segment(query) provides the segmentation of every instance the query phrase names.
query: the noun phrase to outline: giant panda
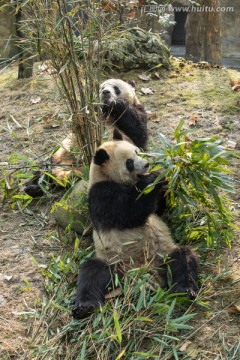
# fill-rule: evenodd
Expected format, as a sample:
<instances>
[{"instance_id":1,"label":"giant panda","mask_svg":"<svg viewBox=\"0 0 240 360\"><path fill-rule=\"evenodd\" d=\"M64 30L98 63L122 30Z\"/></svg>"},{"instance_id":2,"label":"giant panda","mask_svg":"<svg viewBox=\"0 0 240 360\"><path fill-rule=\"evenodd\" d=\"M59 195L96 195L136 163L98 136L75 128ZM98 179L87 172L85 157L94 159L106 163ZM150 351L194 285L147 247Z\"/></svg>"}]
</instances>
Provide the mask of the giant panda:
<instances>
[{"instance_id":1,"label":"giant panda","mask_svg":"<svg viewBox=\"0 0 240 360\"><path fill-rule=\"evenodd\" d=\"M128 82L118 79L109 79L100 84L99 96L103 119L107 124L112 135L113 139L118 139L123 137L137 146L143 149L146 149L148 137L147 124L147 114L143 106L138 99L135 92L135 83L131 80ZM73 134L71 132L62 142L60 147L52 156L50 160L52 168L52 175L62 182L68 179L73 170L77 173L81 174L81 167L72 167L76 160L70 151L77 145ZM35 176L25 186L24 191L31 196L34 197L42 195L43 193L39 184L39 179L41 175L41 172L35 172Z\"/></svg>"},{"instance_id":2,"label":"giant panda","mask_svg":"<svg viewBox=\"0 0 240 360\"><path fill-rule=\"evenodd\" d=\"M128 83L119 79L108 79L101 84L99 93L100 97L100 101L102 104L102 109L103 115L110 127L113 128L113 138L118 140L118 134L126 140L131 142L141 149L146 149L148 139L147 120L147 113L137 97L135 91L136 86L134 81L130 80Z\"/></svg>"},{"instance_id":3,"label":"giant panda","mask_svg":"<svg viewBox=\"0 0 240 360\"><path fill-rule=\"evenodd\" d=\"M78 281L75 305L72 311L74 318L81 318L85 316L91 311L104 303L105 296L111 283L112 272L116 271L122 274L124 268L138 267L146 263L158 272L161 287L167 287L167 270L170 266L173 284L172 291L177 292L186 292L190 298L195 298L197 291L198 258L196 253L188 247L175 245L168 227L155 212L160 192L164 191L162 182L157 183L152 191L139 195L147 186L157 180L158 173L148 173L149 166L147 161L138 154L139 150L136 146L126 141L109 141L102 144L95 153L90 168L90 177L88 187L88 200L90 217L94 227L93 236L96 258L90 259L81 267ZM164 256L168 256L167 264L162 262Z\"/></svg>"}]
</instances>

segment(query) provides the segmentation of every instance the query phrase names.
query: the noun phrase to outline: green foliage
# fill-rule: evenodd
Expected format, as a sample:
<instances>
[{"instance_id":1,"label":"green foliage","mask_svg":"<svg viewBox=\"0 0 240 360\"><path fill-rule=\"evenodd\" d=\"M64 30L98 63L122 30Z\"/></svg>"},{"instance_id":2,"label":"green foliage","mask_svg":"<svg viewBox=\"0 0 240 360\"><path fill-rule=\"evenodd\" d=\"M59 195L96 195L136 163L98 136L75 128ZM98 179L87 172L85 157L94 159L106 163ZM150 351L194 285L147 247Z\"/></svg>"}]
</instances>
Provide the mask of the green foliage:
<instances>
[{"instance_id":1,"label":"green foliage","mask_svg":"<svg viewBox=\"0 0 240 360\"><path fill-rule=\"evenodd\" d=\"M75 242L75 254L66 254L62 257L52 258L52 263L42 272L46 279L46 289L51 300L43 302L43 308L40 316L41 322L47 325L43 334L38 328L34 330L31 356L39 360L43 357L56 358L61 353L61 358L68 359L78 358L83 359L96 359L96 348L99 359L144 359L151 358L156 359L173 354L177 360L181 352L178 348L179 339L178 334L181 329L187 331L193 329L186 323L196 315L194 314L183 314L183 308L188 300L184 297L169 294L156 286L156 281L153 275L149 274L146 267L129 271L122 286L116 277L115 281L121 289L122 295L109 299L104 306L89 317L79 321L69 318L69 310L72 305L75 294L76 276L79 265L92 255L91 248L79 250L84 246L78 238Z\"/></svg>"},{"instance_id":2,"label":"green foliage","mask_svg":"<svg viewBox=\"0 0 240 360\"><path fill-rule=\"evenodd\" d=\"M231 211L231 202L228 194L234 191L234 182L231 176L231 172L228 167L230 165L229 158L233 156L233 152L227 150L222 140L215 136L208 138L200 138L189 141L187 135L195 130L183 130L183 119L179 124L174 133L176 142L173 146L166 137L160 133L159 136L162 144L162 148L148 155L153 157L153 171L161 169L161 173L155 183L164 177L168 180L168 194L169 218L176 237L180 241L195 241L204 240L207 246L212 246L217 247L225 243L229 246L234 238L234 232L233 215Z\"/></svg>"},{"instance_id":3,"label":"green foliage","mask_svg":"<svg viewBox=\"0 0 240 360\"><path fill-rule=\"evenodd\" d=\"M38 168L35 161L19 153L15 153L10 155L7 162L2 167L0 171L0 189L3 194L3 204L8 198L13 199L12 207L14 208L17 204L21 210L23 209L31 203L32 199L29 195L23 194L18 195L19 190L21 187L24 181L29 180L33 177L33 171L38 170Z\"/></svg>"},{"instance_id":4,"label":"green foliage","mask_svg":"<svg viewBox=\"0 0 240 360\"><path fill-rule=\"evenodd\" d=\"M72 165L73 171L71 175L66 179L60 180L54 176L51 172L53 166L47 161L41 161L38 165L32 157L28 157L19 153L14 153L9 156L8 160L1 170L0 173L0 189L3 194L3 203L10 199L12 208L18 207L19 209L23 210L32 202L33 198L30 196L22 192L23 188L34 176L35 171L40 173L38 183L43 193L43 196L48 199L56 197L52 190L57 186L64 188L73 186L80 177L74 170L75 163ZM87 181L89 177L89 165L82 164L82 170L81 179L85 179ZM72 156L72 151L69 152ZM54 148L53 154L56 150Z\"/></svg>"}]
</instances>

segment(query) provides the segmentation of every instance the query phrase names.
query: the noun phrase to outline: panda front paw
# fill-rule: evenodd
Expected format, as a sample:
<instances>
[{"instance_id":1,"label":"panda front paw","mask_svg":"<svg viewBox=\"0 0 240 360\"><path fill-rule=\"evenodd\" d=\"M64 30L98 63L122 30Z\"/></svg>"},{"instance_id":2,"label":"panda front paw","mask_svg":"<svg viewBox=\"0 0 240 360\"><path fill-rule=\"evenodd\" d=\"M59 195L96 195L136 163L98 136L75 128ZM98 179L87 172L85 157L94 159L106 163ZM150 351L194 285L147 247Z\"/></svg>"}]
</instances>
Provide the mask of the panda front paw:
<instances>
[{"instance_id":1,"label":"panda front paw","mask_svg":"<svg viewBox=\"0 0 240 360\"><path fill-rule=\"evenodd\" d=\"M112 109L112 105L113 103L109 101L106 101L102 107L102 112L104 116L108 116L111 112Z\"/></svg>"},{"instance_id":2,"label":"panda front paw","mask_svg":"<svg viewBox=\"0 0 240 360\"><path fill-rule=\"evenodd\" d=\"M144 175L139 175L139 181L137 185L137 187L143 188L150 184L154 183L155 180L159 177L160 173L161 172L151 172L151 173ZM158 184L157 182L156 187Z\"/></svg>"},{"instance_id":3,"label":"panda front paw","mask_svg":"<svg viewBox=\"0 0 240 360\"><path fill-rule=\"evenodd\" d=\"M124 100L120 99L116 100L108 101L106 101L102 107L102 112L104 116L108 116L110 115L117 120L117 118L118 118L126 112L129 106Z\"/></svg>"},{"instance_id":4,"label":"panda front paw","mask_svg":"<svg viewBox=\"0 0 240 360\"><path fill-rule=\"evenodd\" d=\"M122 113L126 112L129 106L129 104L125 101L121 99L118 99L112 106L112 110L113 114L119 115L117 116L124 114Z\"/></svg>"}]
</instances>

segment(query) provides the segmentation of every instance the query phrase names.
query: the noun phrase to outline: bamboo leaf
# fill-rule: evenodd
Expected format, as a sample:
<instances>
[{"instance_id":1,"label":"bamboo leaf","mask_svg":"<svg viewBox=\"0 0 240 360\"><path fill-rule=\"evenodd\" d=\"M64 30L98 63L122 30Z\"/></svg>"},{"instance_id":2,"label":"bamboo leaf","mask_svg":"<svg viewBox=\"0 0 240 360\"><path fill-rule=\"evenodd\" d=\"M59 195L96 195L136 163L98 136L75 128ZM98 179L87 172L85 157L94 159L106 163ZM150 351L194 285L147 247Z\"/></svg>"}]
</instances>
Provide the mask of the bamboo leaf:
<instances>
[{"instance_id":1,"label":"bamboo leaf","mask_svg":"<svg viewBox=\"0 0 240 360\"><path fill-rule=\"evenodd\" d=\"M117 313L114 309L113 315L114 323L117 336L119 344L121 344L122 340L122 335L120 326Z\"/></svg>"},{"instance_id":2,"label":"bamboo leaf","mask_svg":"<svg viewBox=\"0 0 240 360\"><path fill-rule=\"evenodd\" d=\"M170 318L171 316L175 306L176 302L176 297L172 302L169 308L168 312L166 316L166 320L169 324Z\"/></svg>"},{"instance_id":3,"label":"bamboo leaf","mask_svg":"<svg viewBox=\"0 0 240 360\"><path fill-rule=\"evenodd\" d=\"M83 343L81 351L80 360L85 360L85 356L86 346L86 338Z\"/></svg>"},{"instance_id":4,"label":"bamboo leaf","mask_svg":"<svg viewBox=\"0 0 240 360\"><path fill-rule=\"evenodd\" d=\"M126 351L126 349L123 349L119 355L117 356L116 360L120 360L122 358Z\"/></svg>"},{"instance_id":5,"label":"bamboo leaf","mask_svg":"<svg viewBox=\"0 0 240 360\"><path fill-rule=\"evenodd\" d=\"M166 149L170 149L172 147L170 143L166 137L166 136L159 132L158 135L160 139L161 142Z\"/></svg>"}]
</instances>

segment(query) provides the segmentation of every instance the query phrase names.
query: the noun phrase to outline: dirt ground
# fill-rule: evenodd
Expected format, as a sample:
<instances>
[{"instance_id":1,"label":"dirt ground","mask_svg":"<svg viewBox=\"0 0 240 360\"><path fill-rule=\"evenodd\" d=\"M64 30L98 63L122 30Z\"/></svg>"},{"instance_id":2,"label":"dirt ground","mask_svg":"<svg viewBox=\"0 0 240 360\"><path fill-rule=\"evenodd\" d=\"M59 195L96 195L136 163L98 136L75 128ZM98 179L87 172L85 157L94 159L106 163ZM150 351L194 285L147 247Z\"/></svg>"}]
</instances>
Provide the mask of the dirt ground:
<instances>
[{"instance_id":1,"label":"dirt ground","mask_svg":"<svg viewBox=\"0 0 240 360\"><path fill-rule=\"evenodd\" d=\"M0 359L27 359L27 350L31 337L32 321L30 316L39 300L44 294L40 270L45 267L52 255L57 253L61 246L56 235L58 231L56 224L50 215L52 200L46 199L40 203L35 201L23 211L16 206L12 208L11 202L5 201L1 208L0 221ZM118 77L127 79L132 78L137 81L139 97L149 112L149 127L152 141L157 142L157 131L161 132L172 140L174 131L180 119L185 119L185 126L198 128L198 137L209 136L216 134L229 141L230 147L240 150L240 90L235 92L231 88L229 80L240 80L240 71L223 68L214 68L207 65L197 66L180 59L174 61L170 71L161 71L153 76L148 83L137 78L140 72L118 74ZM37 64L34 77L29 80L17 81L17 68L11 67L0 73L1 106L0 111L0 159L1 177L19 167L26 166L23 156L39 161L47 158L49 151L53 149L66 134L69 125L63 102L56 87L47 75L37 75ZM240 329L240 240L238 235L231 249L226 249L219 261L203 263L200 269L207 279L203 282L202 299L211 307L194 309L199 312L193 322L194 330L184 344L190 359L240 359ZM238 226L239 224L240 200L239 184L240 176L239 159L235 159L232 165L237 184L236 191L232 198ZM141 88L150 88L154 93L147 95L141 95ZM11 162L16 154L22 155L22 161ZM5 190L0 188L2 200Z\"/></svg>"}]
</instances>

